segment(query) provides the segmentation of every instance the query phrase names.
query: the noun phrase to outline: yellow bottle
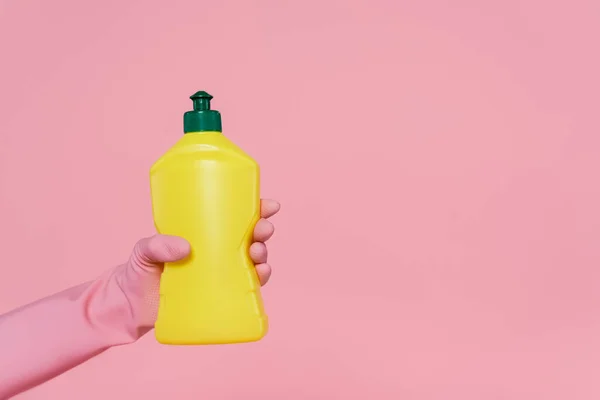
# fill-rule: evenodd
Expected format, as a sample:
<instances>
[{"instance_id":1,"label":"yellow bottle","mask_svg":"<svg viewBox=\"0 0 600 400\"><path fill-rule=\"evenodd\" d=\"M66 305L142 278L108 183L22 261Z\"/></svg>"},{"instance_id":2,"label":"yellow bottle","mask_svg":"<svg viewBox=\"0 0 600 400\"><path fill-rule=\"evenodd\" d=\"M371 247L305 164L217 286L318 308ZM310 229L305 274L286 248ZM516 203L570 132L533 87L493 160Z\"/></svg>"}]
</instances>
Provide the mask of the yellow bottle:
<instances>
[{"instance_id":1,"label":"yellow bottle","mask_svg":"<svg viewBox=\"0 0 600 400\"><path fill-rule=\"evenodd\" d=\"M160 302L155 331L157 341L163 344L189 345L239 343L259 340L266 334L268 325L263 306L258 278L248 252L252 239L254 227L260 216L259 166L256 162L222 134L220 112L210 109L211 95L202 91L193 95L194 110L184 113L184 136L152 166L150 173L152 202L155 225L159 233L179 236L187 239L191 246L191 256L180 262L166 264L160 281Z\"/></svg>"}]
</instances>

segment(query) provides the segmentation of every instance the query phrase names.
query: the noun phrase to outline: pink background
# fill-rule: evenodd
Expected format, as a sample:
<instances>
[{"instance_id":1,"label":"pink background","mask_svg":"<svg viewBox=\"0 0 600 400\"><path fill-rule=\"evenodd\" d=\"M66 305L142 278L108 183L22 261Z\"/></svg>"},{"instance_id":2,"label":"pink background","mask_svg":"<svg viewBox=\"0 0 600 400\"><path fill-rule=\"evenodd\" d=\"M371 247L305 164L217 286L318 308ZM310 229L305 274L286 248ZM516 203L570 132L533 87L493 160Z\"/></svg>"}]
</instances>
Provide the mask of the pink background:
<instances>
[{"instance_id":1,"label":"pink background","mask_svg":"<svg viewBox=\"0 0 600 400\"><path fill-rule=\"evenodd\" d=\"M262 163L264 196L278 198L283 205L269 253L275 272L264 293L273 326L267 339L253 345L187 348L161 347L150 335L134 345L112 350L19 399L414 399L570 399L600 399L600 122L600 59L598 52L600 5L599 1L418 1L380 0L126 1L0 1L0 211L3 276L0 282L0 312L90 278L125 260L137 238L153 233L147 175L150 164L181 136L182 113L190 107L189 95L203 88L211 93L224 117L225 133Z\"/></svg>"}]
</instances>

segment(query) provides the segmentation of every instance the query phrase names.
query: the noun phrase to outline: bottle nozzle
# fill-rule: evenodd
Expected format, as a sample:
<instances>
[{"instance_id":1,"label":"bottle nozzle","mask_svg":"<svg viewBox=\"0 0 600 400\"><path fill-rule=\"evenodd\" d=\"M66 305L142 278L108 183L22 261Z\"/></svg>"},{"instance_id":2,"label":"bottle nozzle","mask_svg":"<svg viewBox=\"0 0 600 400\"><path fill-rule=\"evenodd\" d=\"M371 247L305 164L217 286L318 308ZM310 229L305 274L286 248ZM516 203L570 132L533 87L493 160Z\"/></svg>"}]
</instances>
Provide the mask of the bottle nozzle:
<instances>
[{"instance_id":1,"label":"bottle nozzle","mask_svg":"<svg viewBox=\"0 0 600 400\"><path fill-rule=\"evenodd\" d=\"M189 111L184 114L184 133L195 132L215 131L222 132L221 115L217 110L211 110L210 102L214 97L204 91L199 91L189 97L193 102L193 111Z\"/></svg>"},{"instance_id":2,"label":"bottle nozzle","mask_svg":"<svg viewBox=\"0 0 600 400\"><path fill-rule=\"evenodd\" d=\"M198 91L193 95L189 97L193 102L193 107L194 111L205 111L210 110L210 102L213 96L204 91Z\"/></svg>"}]
</instances>

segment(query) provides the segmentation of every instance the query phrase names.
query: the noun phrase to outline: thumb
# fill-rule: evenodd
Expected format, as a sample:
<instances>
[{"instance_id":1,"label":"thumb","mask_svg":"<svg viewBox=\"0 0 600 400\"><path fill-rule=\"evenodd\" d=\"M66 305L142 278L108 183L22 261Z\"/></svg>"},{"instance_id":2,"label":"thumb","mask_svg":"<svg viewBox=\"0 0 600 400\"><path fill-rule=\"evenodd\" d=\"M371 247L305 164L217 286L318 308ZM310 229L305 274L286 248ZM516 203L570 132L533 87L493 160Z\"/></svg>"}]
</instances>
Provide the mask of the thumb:
<instances>
[{"instance_id":1,"label":"thumb","mask_svg":"<svg viewBox=\"0 0 600 400\"><path fill-rule=\"evenodd\" d=\"M183 259L189 255L190 251L190 244L184 239L177 236L161 235L159 234L151 237L142 239L135 245L132 257L132 262L142 267L152 268L155 267L161 268L165 262L174 262Z\"/></svg>"}]
</instances>

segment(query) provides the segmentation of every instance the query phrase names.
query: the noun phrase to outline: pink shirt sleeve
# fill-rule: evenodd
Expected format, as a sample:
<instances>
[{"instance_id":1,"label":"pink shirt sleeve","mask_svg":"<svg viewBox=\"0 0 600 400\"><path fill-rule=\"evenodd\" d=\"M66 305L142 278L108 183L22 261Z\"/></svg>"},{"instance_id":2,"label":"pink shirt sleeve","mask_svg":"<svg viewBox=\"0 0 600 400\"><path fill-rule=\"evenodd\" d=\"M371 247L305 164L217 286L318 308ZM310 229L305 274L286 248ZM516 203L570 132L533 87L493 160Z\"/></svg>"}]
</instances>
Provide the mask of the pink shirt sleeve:
<instances>
[{"instance_id":1,"label":"pink shirt sleeve","mask_svg":"<svg viewBox=\"0 0 600 400\"><path fill-rule=\"evenodd\" d=\"M135 302L157 298L156 292L157 288L141 288L137 280L127 276L136 272L129 269L126 264L109 271L94 281L82 284L40 300L0 316L0 399L4 400L46 381L72 368L111 347L133 342L152 328L153 315L138 315L141 310L153 310L153 307L141 307Z\"/></svg>"}]
</instances>

